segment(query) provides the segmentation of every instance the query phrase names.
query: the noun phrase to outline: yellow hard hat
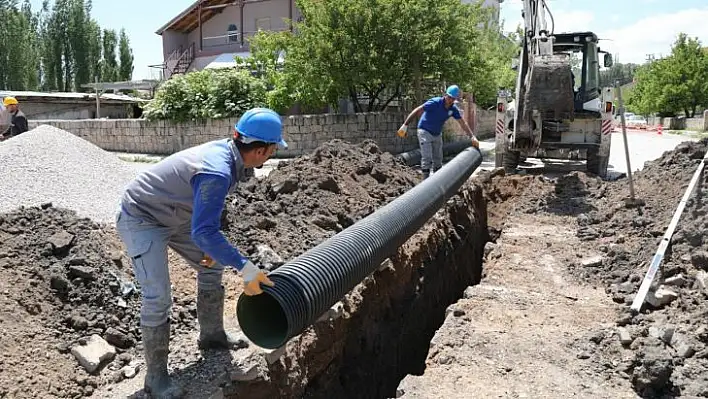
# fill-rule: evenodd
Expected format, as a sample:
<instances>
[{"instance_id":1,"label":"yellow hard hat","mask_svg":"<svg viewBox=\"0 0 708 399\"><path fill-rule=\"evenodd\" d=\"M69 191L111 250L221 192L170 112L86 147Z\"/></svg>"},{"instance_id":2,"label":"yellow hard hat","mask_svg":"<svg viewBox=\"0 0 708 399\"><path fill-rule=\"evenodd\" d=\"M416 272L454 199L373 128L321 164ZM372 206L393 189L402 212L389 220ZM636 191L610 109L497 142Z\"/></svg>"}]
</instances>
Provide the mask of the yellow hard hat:
<instances>
[{"instance_id":1,"label":"yellow hard hat","mask_svg":"<svg viewBox=\"0 0 708 399\"><path fill-rule=\"evenodd\" d=\"M6 106L13 105L17 105L18 103L17 99L13 97L5 97L3 101L3 105Z\"/></svg>"}]
</instances>

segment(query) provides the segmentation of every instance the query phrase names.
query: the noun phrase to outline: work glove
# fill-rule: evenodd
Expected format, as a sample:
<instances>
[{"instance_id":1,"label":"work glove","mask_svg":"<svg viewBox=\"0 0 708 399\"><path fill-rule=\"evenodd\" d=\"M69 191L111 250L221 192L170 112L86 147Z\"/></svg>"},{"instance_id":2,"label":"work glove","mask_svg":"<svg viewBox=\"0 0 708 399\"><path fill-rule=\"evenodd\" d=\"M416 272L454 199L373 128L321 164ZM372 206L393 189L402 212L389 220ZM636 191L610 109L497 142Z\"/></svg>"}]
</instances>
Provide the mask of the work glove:
<instances>
[{"instance_id":1,"label":"work glove","mask_svg":"<svg viewBox=\"0 0 708 399\"><path fill-rule=\"evenodd\" d=\"M251 296L261 294L263 291L260 285L262 283L268 286L272 287L275 285L266 275L265 271L259 268L249 260L245 264L242 270L244 283L244 294Z\"/></svg>"},{"instance_id":2,"label":"work glove","mask_svg":"<svg viewBox=\"0 0 708 399\"><path fill-rule=\"evenodd\" d=\"M407 135L408 126L405 124L403 124L399 129L397 132L397 135L402 138L405 138Z\"/></svg>"},{"instance_id":3,"label":"work glove","mask_svg":"<svg viewBox=\"0 0 708 399\"><path fill-rule=\"evenodd\" d=\"M472 142L472 146L478 149L479 149L479 142L477 138L473 135L470 136Z\"/></svg>"}]
</instances>

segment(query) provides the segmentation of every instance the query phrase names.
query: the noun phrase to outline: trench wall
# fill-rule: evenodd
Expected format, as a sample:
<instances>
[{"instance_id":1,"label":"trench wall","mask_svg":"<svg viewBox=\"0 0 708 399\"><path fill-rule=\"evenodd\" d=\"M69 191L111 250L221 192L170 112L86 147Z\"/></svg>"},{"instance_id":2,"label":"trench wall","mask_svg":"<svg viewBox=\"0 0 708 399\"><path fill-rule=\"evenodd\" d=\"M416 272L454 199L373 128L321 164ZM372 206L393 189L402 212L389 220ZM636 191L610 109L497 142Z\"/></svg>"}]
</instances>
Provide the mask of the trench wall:
<instances>
[{"instance_id":1,"label":"trench wall","mask_svg":"<svg viewBox=\"0 0 708 399\"><path fill-rule=\"evenodd\" d=\"M169 121L157 121L151 122L139 119L30 120L30 129L43 124L51 125L74 134L108 151L167 155L205 142L230 136L230 132L238 118L177 123ZM398 113L363 113L361 114L338 114L296 115L283 118L285 140L289 141L289 149L277 152L279 157L295 157L311 152L321 144L334 139L341 139L353 143L359 143L365 140L374 140L383 151L398 153L415 149L418 145L415 129L411 128L408 137L401 139L395 134L407 115ZM488 137L492 135L494 113L477 109L474 114L478 137ZM448 141L466 137L457 123L450 119L446 125Z\"/></svg>"},{"instance_id":2,"label":"trench wall","mask_svg":"<svg viewBox=\"0 0 708 399\"><path fill-rule=\"evenodd\" d=\"M399 382L408 374L418 374L423 372L430 341L444 320L446 308L461 297L465 288L480 281L483 249L488 238L485 202L480 188L468 182L458 194L384 264L382 268L360 284L342 300L342 312L338 316L322 319L302 334L292 339L269 365L262 363L259 372L260 378L246 382L230 381L221 389L225 398L262 398L287 397L324 398L381 398L394 397Z\"/></svg>"}]
</instances>

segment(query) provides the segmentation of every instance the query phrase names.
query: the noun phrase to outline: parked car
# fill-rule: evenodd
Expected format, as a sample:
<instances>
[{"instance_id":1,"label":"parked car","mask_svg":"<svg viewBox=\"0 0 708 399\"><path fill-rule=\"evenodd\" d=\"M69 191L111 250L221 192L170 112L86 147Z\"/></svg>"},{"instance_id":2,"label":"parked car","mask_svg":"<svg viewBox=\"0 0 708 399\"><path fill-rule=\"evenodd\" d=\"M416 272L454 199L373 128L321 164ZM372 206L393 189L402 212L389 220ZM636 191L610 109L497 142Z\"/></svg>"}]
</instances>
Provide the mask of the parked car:
<instances>
[{"instance_id":1,"label":"parked car","mask_svg":"<svg viewBox=\"0 0 708 399\"><path fill-rule=\"evenodd\" d=\"M628 118L625 118L627 127L631 128L635 128L642 129L646 128L648 123L646 119L638 115L632 115Z\"/></svg>"}]
</instances>

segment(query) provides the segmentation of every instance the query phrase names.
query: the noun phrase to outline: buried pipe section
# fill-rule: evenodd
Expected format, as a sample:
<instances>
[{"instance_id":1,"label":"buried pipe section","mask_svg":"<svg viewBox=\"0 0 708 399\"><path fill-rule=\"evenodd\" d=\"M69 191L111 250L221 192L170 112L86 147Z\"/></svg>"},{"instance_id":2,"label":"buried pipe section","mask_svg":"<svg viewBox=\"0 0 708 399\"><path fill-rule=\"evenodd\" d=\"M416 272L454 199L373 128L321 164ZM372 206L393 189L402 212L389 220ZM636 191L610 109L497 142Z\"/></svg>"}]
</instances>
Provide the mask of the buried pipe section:
<instances>
[{"instance_id":1,"label":"buried pipe section","mask_svg":"<svg viewBox=\"0 0 708 399\"><path fill-rule=\"evenodd\" d=\"M459 153L467 148L472 146L472 141L468 139L458 141L450 142L443 144L443 156L447 157L451 155L455 155ZM408 166L412 166L420 164L421 158L421 154L420 149L417 149L398 154L396 157L404 162Z\"/></svg>"},{"instance_id":2,"label":"buried pipe section","mask_svg":"<svg viewBox=\"0 0 708 399\"><path fill-rule=\"evenodd\" d=\"M266 349L274 349L280 347L313 323L347 293L374 271L429 220L460 188L481 164L482 156L479 150L472 147L463 151L436 173L387 205L269 274L269 278L275 283L275 287L264 287L264 293L256 296L240 295L237 306L237 317L242 330L251 342Z\"/></svg>"}]
</instances>

